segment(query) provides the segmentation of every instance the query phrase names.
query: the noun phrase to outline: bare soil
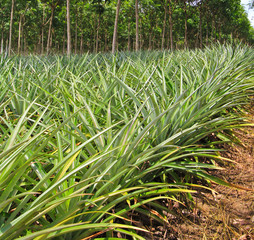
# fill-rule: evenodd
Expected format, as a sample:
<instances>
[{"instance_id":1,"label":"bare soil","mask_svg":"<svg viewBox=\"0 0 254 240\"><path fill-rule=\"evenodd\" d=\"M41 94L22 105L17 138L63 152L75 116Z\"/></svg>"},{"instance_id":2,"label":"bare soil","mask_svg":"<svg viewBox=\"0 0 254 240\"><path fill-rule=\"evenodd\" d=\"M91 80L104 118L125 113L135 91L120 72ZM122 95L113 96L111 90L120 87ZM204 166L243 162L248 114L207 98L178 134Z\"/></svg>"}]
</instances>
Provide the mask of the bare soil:
<instances>
[{"instance_id":1,"label":"bare soil","mask_svg":"<svg viewBox=\"0 0 254 240\"><path fill-rule=\"evenodd\" d=\"M211 186L215 191L214 193L208 192L200 192L195 195L195 206L192 206L192 210L183 209L178 206L173 207L176 215L168 215L168 219L169 223L164 226L159 226L150 220L150 224L145 224L152 234L147 234L144 238L154 240L166 239L171 240L184 240L195 239L210 240L214 239L229 240L254 240L254 127L245 127L244 129L236 130L235 135L240 139L241 144L237 145L233 144L226 144L219 146L225 150L222 154L223 157L229 158L235 162L223 164L224 170L215 170L212 174L231 183L251 190L244 190L226 187L214 184ZM254 104L251 105L246 112L247 117L250 122L254 124Z\"/></svg>"},{"instance_id":2,"label":"bare soil","mask_svg":"<svg viewBox=\"0 0 254 240\"><path fill-rule=\"evenodd\" d=\"M254 191L242 190L216 185L212 185L216 192L213 194L199 194L196 199L197 204L190 215L190 213L183 217L186 221L181 224L177 225L178 230L176 239L197 239L248 240L254 240ZM222 155L236 162L234 163L227 164L224 169L213 173L215 175L229 182L242 187L250 189L254 189L254 127L249 127L236 131L236 136L241 140L242 144L240 145L225 145L222 147L226 150ZM246 113L251 123L254 123L254 105Z\"/></svg>"}]
</instances>

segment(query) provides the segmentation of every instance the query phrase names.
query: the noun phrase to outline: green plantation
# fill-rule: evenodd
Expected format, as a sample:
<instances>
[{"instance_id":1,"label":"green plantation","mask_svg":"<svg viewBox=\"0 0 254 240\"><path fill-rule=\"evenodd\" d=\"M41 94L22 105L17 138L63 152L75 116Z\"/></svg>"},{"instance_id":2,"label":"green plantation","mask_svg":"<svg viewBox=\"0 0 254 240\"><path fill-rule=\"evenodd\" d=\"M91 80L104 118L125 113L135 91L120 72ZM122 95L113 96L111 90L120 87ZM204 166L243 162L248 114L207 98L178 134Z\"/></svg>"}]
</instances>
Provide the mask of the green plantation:
<instances>
[{"instance_id":1,"label":"green plantation","mask_svg":"<svg viewBox=\"0 0 254 240\"><path fill-rule=\"evenodd\" d=\"M194 191L210 188L210 181L230 186L230 184L212 176L210 169L220 168L218 162L228 161L221 157L217 144L235 140L231 130L248 124L240 114L242 105L248 104L254 89L254 52L252 48L243 46L217 45L203 50L164 52L146 52L107 54L77 56L44 56L10 57L0 56L0 166L0 240L21 239L67 239L112 239L117 236L126 239L145 239L143 235L146 229L135 224L130 214L135 212L140 215L149 216L161 224L168 224L164 213L169 210L166 206L167 202L191 200Z\"/></svg>"}]
</instances>

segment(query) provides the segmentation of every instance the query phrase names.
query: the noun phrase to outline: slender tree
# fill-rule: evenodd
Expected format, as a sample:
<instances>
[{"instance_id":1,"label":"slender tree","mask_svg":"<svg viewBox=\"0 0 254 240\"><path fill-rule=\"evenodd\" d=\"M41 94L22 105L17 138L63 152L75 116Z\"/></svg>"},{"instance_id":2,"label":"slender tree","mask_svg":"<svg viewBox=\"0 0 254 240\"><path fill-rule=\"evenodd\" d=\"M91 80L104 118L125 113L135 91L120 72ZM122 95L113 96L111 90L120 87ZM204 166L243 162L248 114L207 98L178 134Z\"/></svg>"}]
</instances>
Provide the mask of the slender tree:
<instances>
[{"instance_id":1,"label":"slender tree","mask_svg":"<svg viewBox=\"0 0 254 240\"><path fill-rule=\"evenodd\" d=\"M114 55L116 47L117 43L117 34L118 22L119 14L120 10L121 0L118 0L117 3L116 13L115 20L114 30L113 35L112 48L112 52Z\"/></svg>"},{"instance_id":2,"label":"slender tree","mask_svg":"<svg viewBox=\"0 0 254 240\"><path fill-rule=\"evenodd\" d=\"M165 34L166 26L167 12L167 6L166 2L163 1L164 9L164 19L163 23L162 36L161 50L164 50Z\"/></svg>"},{"instance_id":3,"label":"slender tree","mask_svg":"<svg viewBox=\"0 0 254 240\"><path fill-rule=\"evenodd\" d=\"M41 54L43 54L44 48L44 31L45 17L45 4L43 4L43 12L42 23L42 27L41 31L42 29L41 38Z\"/></svg>"},{"instance_id":4,"label":"slender tree","mask_svg":"<svg viewBox=\"0 0 254 240\"><path fill-rule=\"evenodd\" d=\"M99 13L97 24L96 37L96 39L95 52L98 53L99 41L99 33L101 21L101 13Z\"/></svg>"},{"instance_id":5,"label":"slender tree","mask_svg":"<svg viewBox=\"0 0 254 240\"><path fill-rule=\"evenodd\" d=\"M49 54L50 46L51 33L53 20L54 14L54 9L55 9L53 5L51 7L51 15L49 23L48 37L47 42L47 54Z\"/></svg>"},{"instance_id":6,"label":"slender tree","mask_svg":"<svg viewBox=\"0 0 254 240\"><path fill-rule=\"evenodd\" d=\"M184 47L187 48L188 46L188 40L187 38L188 34L187 36L188 31L187 20L188 19L187 12L186 4L186 0L184 0L183 5L184 3L184 7L185 19L185 27L184 42Z\"/></svg>"},{"instance_id":7,"label":"slender tree","mask_svg":"<svg viewBox=\"0 0 254 240\"><path fill-rule=\"evenodd\" d=\"M21 14L20 13L19 26L18 41L18 54L20 54L21 42L21 36L22 22L23 15Z\"/></svg>"},{"instance_id":8,"label":"slender tree","mask_svg":"<svg viewBox=\"0 0 254 240\"><path fill-rule=\"evenodd\" d=\"M171 0L168 0L169 4L169 19L170 35L170 46L172 52L173 49L173 24L172 15L173 13L171 4Z\"/></svg>"},{"instance_id":9,"label":"slender tree","mask_svg":"<svg viewBox=\"0 0 254 240\"><path fill-rule=\"evenodd\" d=\"M78 40L78 10L76 5L75 12L75 41L74 45L75 49L74 48L75 54L77 54L77 50Z\"/></svg>"},{"instance_id":10,"label":"slender tree","mask_svg":"<svg viewBox=\"0 0 254 240\"><path fill-rule=\"evenodd\" d=\"M67 55L70 56L71 52L71 37L70 22L70 0L67 0L67 9L66 7L67 13L67 17L66 15L67 19Z\"/></svg>"},{"instance_id":11,"label":"slender tree","mask_svg":"<svg viewBox=\"0 0 254 240\"><path fill-rule=\"evenodd\" d=\"M135 8L136 24L136 44L135 46L137 52L139 49L139 19L138 4L138 0L136 0L135 4Z\"/></svg>"},{"instance_id":12,"label":"slender tree","mask_svg":"<svg viewBox=\"0 0 254 240\"><path fill-rule=\"evenodd\" d=\"M47 40L47 54L49 54L50 49L52 45L52 27L54 15L55 10L60 0L57 0L56 2L53 0L52 0L49 2L51 9L51 15L49 21L48 39Z\"/></svg>"},{"instance_id":13,"label":"slender tree","mask_svg":"<svg viewBox=\"0 0 254 240\"><path fill-rule=\"evenodd\" d=\"M1 43L1 48L0 53L2 54L3 53L4 43L4 33L2 30Z\"/></svg>"},{"instance_id":14,"label":"slender tree","mask_svg":"<svg viewBox=\"0 0 254 240\"><path fill-rule=\"evenodd\" d=\"M14 8L15 0L12 0L11 11L10 23L9 36L9 45L8 54L10 57L11 53L11 48L12 32L13 18Z\"/></svg>"},{"instance_id":15,"label":"slender tree","mask_svg":"<svg viewBox=\"0 0 254 240\"><path fill-rule=\"evenodd\" d=\"M200 47L202 50L203 45L202 30L202 3L201 1L199 8L199 26L200 40Z\"/></svg>"},{"instance_id":16,"label":"slender tree","mask_svg":"<svg viewBox=\"0 0 254 240\"><path fill-rule=\"evenodd\" d=\"M95 38L95 52L97 53L99 49L99 36L101 25L102 16L105 10L105 7L106 3L110 0L104 0L106 1L100 0L93 0L92 5L95 10L95 11L98 16L97 21L96 36L94 36Z\"/></svg>"}]
</instances>

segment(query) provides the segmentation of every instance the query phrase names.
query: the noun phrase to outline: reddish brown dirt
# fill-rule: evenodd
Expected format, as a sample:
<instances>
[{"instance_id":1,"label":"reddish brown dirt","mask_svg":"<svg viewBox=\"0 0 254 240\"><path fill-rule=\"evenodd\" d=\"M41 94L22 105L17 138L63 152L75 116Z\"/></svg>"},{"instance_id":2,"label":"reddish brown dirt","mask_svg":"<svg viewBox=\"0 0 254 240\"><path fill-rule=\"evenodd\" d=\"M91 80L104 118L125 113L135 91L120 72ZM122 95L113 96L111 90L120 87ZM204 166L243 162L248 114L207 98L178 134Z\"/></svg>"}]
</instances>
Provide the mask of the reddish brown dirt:
<instances>
[{"instance_id":1,"label":"reddish brown dirt","mask_svg":"<svg viewBox=\"0 0 254 240\"><path fill-rule=\"evenodd\" d=\"M212 185L216 192L215 194L199 193L196 200L197 204L192 213L184 214L183 217L186 221L181 224L177 225L177 235L174 239L200 239L243 240L254 240L254 191L241 190L217 185ZM236 131L236 136L241 140L242 144L240 145L225 145L222 147L226 150L222 155L236 162L233 164L231 163L226 165L224 170L214 172L215 175L231 183L250 189L254 189L254 127L249 127ZM254 123L254 105L246 113L251 123Z\"/></svg>"},{"instance_id":2,"label":"reddish brown dirt","mask_svg":"<svg viewBox=\"0 0 254 240\"><path fill-rule=\"evenodd\" d=\"M236 163L228 163L223 165L224 170L214 171L212 174L225 180L233 184L249 189L253 189L253 191L242 190L222 186L214 184L211 187L216 191L212 193L199 192L195 197L196 204L192 207L192 211L183 209L178 206L174 206L175 216L168 214L168 219L169 223L164 226L158 226L154 221L146 219L140 219L143 224L153 234L148 234L144 236L146 239L157 240L161 240L165 239L172 240L187 240L192 239L213 240L254 240L254 127L254 126L234 131L235 135L241 140L242 144L238 145L227 145L219 146L224 149L222 156L229 158ZM247 117L250 123L254 124L254 103L246 112Z\"/></svg>"}]
</instances>

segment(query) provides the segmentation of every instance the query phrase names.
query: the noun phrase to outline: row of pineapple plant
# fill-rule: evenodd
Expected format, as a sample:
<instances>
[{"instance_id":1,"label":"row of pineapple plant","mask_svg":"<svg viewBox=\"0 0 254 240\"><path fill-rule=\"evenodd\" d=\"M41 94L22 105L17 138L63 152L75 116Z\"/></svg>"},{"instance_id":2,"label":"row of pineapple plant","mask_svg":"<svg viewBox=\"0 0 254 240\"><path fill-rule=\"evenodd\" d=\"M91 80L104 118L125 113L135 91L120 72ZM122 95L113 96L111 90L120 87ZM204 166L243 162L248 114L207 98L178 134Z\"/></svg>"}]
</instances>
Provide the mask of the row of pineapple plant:
<instances>
[{"instance_id":1,"label":"row of pineapple plant","mask_svg":"<svg viewBox=\"0 0 254 240\"><path fill-rule=\"evenodd\" d=\"M143 239L142 234L146 229L135 225L130 216L131 212L152 216L156 221L168 223L163 211L170 211L161 203L167 201L179 201L179 195L191 196L197 188L208 188L193 182L193 178L216 182L230 186L229 184L208 174L207 170L219 168L216 161L227 161L219 155L216 143L232 140L231 129L248 125L244 118L239 115L238 109L249 102L249 96L253 96L254 82L254 58L253 49L245 46L217 45L203 50L167 52L148 52L87 55L81 56L45 56L9 57L1 56L0 63L0 187L0 239L80 239L99 238L110 239L118 232L133 239ZM216 142L210 139L211 133L218 136ZM147 204L155 210L155 214L145 207Z\"/></svg>"}]
</instances>

